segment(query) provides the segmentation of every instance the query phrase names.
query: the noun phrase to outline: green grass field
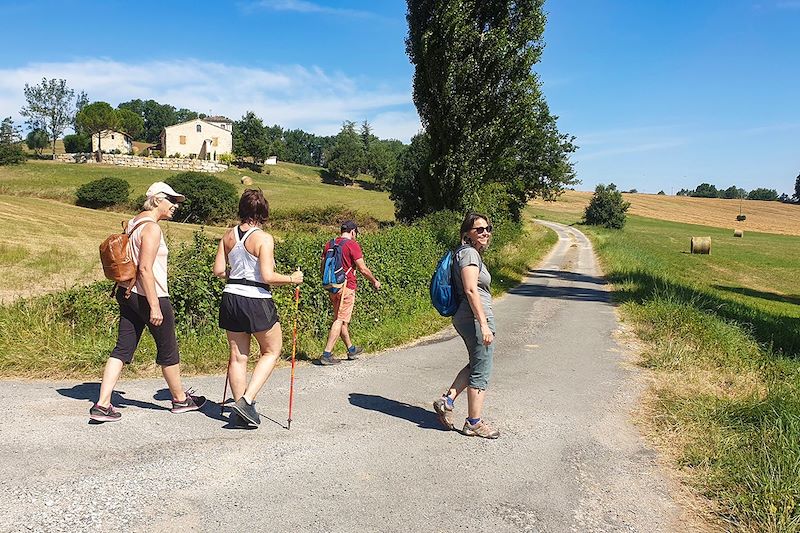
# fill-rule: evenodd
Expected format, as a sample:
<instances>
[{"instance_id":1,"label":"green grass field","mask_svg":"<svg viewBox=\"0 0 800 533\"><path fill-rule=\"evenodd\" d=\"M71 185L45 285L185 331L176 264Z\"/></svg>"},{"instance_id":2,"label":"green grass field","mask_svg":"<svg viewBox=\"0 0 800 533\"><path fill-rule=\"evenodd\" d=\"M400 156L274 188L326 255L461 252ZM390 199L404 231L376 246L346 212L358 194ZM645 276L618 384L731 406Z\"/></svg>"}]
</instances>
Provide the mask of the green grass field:
<instances>
[{"instance_id":1,"label":"green grass field","mask_svg":"<svg viewBox=\"0 0 800 533\"><path fill-rule=\"evenodd\" d=\"M246 175L252 178L255 186L262 188L273 209L281 210L338 205L354 210L368 212L379 220L390 221L394 219L394 208L386 193L370 190L371 178L362 175L355 185L346 187L325 182L325 169L288 163L268 167L270 174L254 172L233 167L217 176L235 185L241 192L245 188L240 182L241 177ZM131 186L131 199L143 194L152 182L165 180L177 172L171 171L122 167L93 164L72 164L41 160L31 160L24 164L12 166L0 166L0 194L54 199L71 204L75 202L75 192L80 185L107 176L117 177L128 181Z\"/></svg>"},{"instance_id":2,"label":"green grass field","mask_svg":"<svg viewBox=\"0 0 800 533\"><path fill-rule=\"evenodd\" d=\"M654 372L655 383L647 399L643 424L653 440L672 458L695 490L712 501L709 516L721 529L744 531L800 531L800 296L795 279L800 261L800 237L748 232L744 238L733 238L732 231L630 216L624 230L617 231L581 226L593 239L623 318L645 344L639 363ZM688 254L691 236L712 236L711 255ZM536 216L572 224L580 216L537 206Z\"/></svg>"}]
</instances>

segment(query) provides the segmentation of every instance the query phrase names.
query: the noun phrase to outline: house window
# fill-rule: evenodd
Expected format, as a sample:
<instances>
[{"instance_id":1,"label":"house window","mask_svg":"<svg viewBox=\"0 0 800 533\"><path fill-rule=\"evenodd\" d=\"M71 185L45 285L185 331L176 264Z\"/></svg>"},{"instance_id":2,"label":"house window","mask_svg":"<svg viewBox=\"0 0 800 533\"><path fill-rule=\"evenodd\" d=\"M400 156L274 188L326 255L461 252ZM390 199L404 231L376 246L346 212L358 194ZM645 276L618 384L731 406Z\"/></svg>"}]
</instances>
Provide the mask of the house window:
<instances>
[{"instance_id":1,"label":"house window","mask_svg":"<svg viewBox=\"0 0 800 533\"><path fill-rule=\"evenodd\" d=\"M196 127L196 132L200 133L202 131L202 127L199 123Z\"/></svg>"},{"instance_id":2,"label":"house window","mask_svg":"<svg viewBox=\"0 0 800 533\"><path fill-rule=\"evenodd\" d=\"M186 143L186 137L185 135L181 135L179 139L179 141L181 145L185 145Z\"/></svg>"},{"instance_id":3,"label":"house window","mask_svg":"<svg viewBox=\"0 0 800 533\"><path fill-rule=\"evenodd\" d=\"M218 137L213 137L212 140L212 146L214 146L214 147L218 146Z\"/></svg>"}]
</instances>

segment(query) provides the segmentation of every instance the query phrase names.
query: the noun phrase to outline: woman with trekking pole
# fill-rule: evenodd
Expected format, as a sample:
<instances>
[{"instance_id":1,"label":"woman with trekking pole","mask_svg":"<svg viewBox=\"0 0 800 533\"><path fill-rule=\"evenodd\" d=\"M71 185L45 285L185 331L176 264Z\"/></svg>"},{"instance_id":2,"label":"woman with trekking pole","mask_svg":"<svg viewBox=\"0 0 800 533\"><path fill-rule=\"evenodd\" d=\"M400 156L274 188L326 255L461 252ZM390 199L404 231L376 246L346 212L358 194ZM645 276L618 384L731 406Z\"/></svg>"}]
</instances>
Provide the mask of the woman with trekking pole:
<instances>
[{"instance_id":1,"label":"woman with trekking pole","mask_svg":"<svg viewBox=\"0 0 800 533\"><path fill-rule=\"evenodd\" d=\"M465 216L460 228L461 246L455 251L453 277L453 286L460 298L459 306L452 318L453 325L465 344L470 361L459 371L449 389L432 404L442 424L449 430L454 429L454 401L466 388L467 392L468 413L461 434L492 439L499 437L499 431L482 419L482 411L493 363L495 326L490 289L491 276L481 257L488 247L491 240L492 227L487 216L472 212Z\"/></svg>"},{"instance_id":2,"label":"woman with trekking pole","mask_svg":"<svg viewBox=\"0 0 800 533\"><path fill-rule=\"evenodd\" d=\"M220 242L214 264L213 271L216 276L226 280L219 315L219 326L226 330L230 351L227 376L235 402L231 407L239 417L241 423L259 425L260 418L255 406L255 398L270 376L280 355L282 347L282 332L276 308L272 299L271 287L292 284L300 285L303 281L303 272L299 269L287 275L275 272L274 247L274 237L260 228L269 217L269 205L261 190L249 189L242 194L238 209L239 225L226 231ZM251 336L255 337L259 347L259 358L248 383L247 373Z\"/></svg>"}]
</instances>

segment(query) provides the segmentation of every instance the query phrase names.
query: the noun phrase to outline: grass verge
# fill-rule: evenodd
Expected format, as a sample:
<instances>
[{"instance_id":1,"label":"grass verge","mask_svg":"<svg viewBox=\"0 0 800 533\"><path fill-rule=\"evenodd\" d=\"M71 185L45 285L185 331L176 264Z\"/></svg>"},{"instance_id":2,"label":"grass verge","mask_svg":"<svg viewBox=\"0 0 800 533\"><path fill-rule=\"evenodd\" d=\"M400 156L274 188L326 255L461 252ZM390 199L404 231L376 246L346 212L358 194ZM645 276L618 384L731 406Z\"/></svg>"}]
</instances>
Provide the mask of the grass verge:
<instances>
[{"instance_id":1,"label":"grass verge","mask_svg":"<svg viewBox=\"0 0 800 533\"><path fill-rule=\"evenodd\" d=\"M721 529L743 531L800 531L800 331L800 301L794 282L800 258L800 237L751 233L737 240L726 230L629 216L627 227L621 232L581 226L594 242L624 319L644 343L640 364L653 371L655 382L645 401L646 428L650 438L668 455L695 491L713 502L710 517ZM692 255L687 252L690 236L712 235L711 255ZM537 206L536 215L569 223L579 216Z\"/></svg>"}]
</instances>

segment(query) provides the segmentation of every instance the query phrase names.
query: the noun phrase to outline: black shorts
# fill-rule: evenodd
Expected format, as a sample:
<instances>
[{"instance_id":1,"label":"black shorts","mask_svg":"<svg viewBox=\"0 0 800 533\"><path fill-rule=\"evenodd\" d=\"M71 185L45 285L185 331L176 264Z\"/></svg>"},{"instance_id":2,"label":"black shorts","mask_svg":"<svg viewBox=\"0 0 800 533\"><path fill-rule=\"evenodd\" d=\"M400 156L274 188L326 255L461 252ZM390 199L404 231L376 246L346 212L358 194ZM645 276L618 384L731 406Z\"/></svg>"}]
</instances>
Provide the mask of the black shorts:
<instances>
[{"instance_id":1,"label":"black shorts","mask_svg":"<svg viewBox=\"0 0 800 533\"><path fill-rule=\"evenodd\" d=\"M179 354L175 328L175 320L174 311L168 297L161 297L158 300L163 319L162 325L154 326L149 323L150 317L150 307L145 296L132 292L127 300L124 296L126 289L118 286L116 293L116 299L119 304L120 312L120 318L117 343L110 356L120 360L127 364L131 362L135 351L145 327L147 327L154 338L157 348L156 364L163 366L171 366L179 363Z\"/></svg>"},{"instance_id":2,"label":"black shorts","mask_svg":"<svg viewBox=\"0 0 800 533\"><path fill-rule=\"evenodd\" d=\"M270 330L279 320L276 307L272 298L252 298L231 293L223 292L219 315L219 326L227 331L252 333Z\"/></svg>"}]
</instances>

